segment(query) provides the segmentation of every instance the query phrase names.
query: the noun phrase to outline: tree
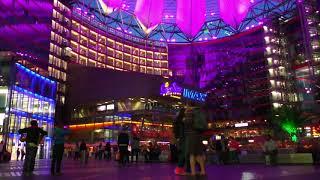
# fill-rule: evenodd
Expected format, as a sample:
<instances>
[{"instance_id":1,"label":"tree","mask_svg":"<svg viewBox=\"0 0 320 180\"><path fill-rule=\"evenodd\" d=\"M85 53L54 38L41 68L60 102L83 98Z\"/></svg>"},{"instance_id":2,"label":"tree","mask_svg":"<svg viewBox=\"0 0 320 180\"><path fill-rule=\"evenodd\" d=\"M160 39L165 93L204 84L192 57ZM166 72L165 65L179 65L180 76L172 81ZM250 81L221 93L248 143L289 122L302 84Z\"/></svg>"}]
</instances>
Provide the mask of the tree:
<instances>
[{"instance_id":1,"label":"tree","mask_svg":"<svg viewBox=\"0 0 320 180\"><path fill-rule=\"evenodd\" d=\"M303 124L304 119L300 117L300 113L296 108L284 105L280 107L272 109L271 114L271 119L272 127L275 133L274 133L278 138L283 139L287 136L289 136L290 137L292 141L296 142L298 139L298 127Z\"/></svg>"}]
</instances>

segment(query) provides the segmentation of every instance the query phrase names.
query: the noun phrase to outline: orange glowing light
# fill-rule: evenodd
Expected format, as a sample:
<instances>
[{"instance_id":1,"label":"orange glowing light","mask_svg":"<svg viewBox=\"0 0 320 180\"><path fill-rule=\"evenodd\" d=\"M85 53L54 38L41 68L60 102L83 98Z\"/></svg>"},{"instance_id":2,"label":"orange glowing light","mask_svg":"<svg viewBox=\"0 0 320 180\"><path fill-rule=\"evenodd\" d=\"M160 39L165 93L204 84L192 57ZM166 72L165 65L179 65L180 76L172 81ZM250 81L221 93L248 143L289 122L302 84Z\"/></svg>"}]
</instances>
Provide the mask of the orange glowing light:
<instances>
[{"instance_id":1,"label":"orange glowing light","mask_svg":"<svg viewBox=\"0 0 320 180\"><path fill-rule=\"evenodd\" d=\"M69 128L72 129L90 128L94 127L95 128L99 128L114 125L125 124L123 123L132 124L141 125L142 122L136 121L129 121L125 120L127 121L108 122L100 123L91 123L85 124L73 125L69 125ZM146 122L145 121L144 125L149 126L158 126L169 127L169 128L173 127L173 125L167 124L163 124Z\"/></svg>"}]
</instances>

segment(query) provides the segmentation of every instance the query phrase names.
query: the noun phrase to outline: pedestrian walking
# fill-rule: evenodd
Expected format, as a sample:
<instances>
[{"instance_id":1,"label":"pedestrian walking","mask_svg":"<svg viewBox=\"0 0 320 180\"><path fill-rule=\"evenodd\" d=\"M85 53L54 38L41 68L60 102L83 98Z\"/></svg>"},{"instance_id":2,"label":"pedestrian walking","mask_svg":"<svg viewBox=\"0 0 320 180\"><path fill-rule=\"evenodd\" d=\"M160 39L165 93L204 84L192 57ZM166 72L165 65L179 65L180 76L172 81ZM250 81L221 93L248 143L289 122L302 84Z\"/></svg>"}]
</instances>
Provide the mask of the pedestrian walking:
<instances>
[{"instance_id":1,"label":"pedestrian walking","mask_svg":"<svg viewBox=\"0 0 320 180\"><path fill-rule=\"evenodd\" d=\"M59 122L55 128L54 127L53 141L54 141L52 157L51 166L51 175L61 175L61 164L64 152L64 150L65 136L70 134L70 130L66 129L64 129L63 125L60 123Z\"/></svg>"},{"instance_id":2,"label":"pedestrian walking","mask_svg":"<svg viewBox=\"0 0 320 180\"><path fill-rule=\"evenodd\" d=\"M19 161L20 153L20 148L17 148L16 154L17 156L17 161Z\"/></svg>"},{"instance_id":3,"label":"pedestrian walking","mask_svg":"<svg viewBox=\"0 0 320 180\"><path fill-rule=\"evenodd\" d=\"M26 153L25 152L24 147L22 147L21 150L21 161L23 161Z\"/></svg>"},{"instance_id":4,"label":"pedestrian walking","mask_svg":"<svg viewBox=\"0 0 320 180\"><path fill-rule=\"evenodd\" d=\"M229 142L228 147L229 145L229 150L230 158L229 158L231 162L240 163L239 157L240 151L240 143L233 138L234 137L229 137Z\"/></svg>"},{"instance_id":5,"label":"pedestrian walking","mask_svg":"<svg viewBox=\"0 0 320 180\"><path fill-rule=\"evenodd\" d=\"M192 107L188 107L186 111L185 127L186 143L186 154L188 154L190 158L190 161L191 175L194 176L196 175L196 164L197 162L200 166L200 175L206 175L205 166L205 158L203 148L204 150L204 146L202 143L202 132L206 130L207 128L207 123L206 114L203 109L204 108Z\"/></svg>"},{"instance_id":6,"label":"pedestrian walking","mask_svg":"<svg viewBox=\"0 0 320 180\"><path fill-rule=\"evenodd\" d=\"M120 157L119 163L122 165L125 165L128 160L128 150L129 140L129 136L125 129L124 129L119 133L118 138L118 145L119 149Z\"/></svg>"},{"instance_id":7,"label":"pedestrian walking","mask_svg":"<svg viewBox=\"0 0 320 180\"><path fill-rule=\"evenodd\" d=\"M80 157L80 147L78 142L76 142L74 150L74 160L78 160Z\"/></svg>"},{"instance_id":8,"label":"pedestrian walking","mask_svg":"<svg viewBox=\"0 0 320 180\"><path fill-rule=\"evenodd\" d=\"M83 139L80 145L80 157L81 165L83 165L87 164L87 148L86 144L84 140Z\"/></svg>"},{"instance_id":9,"label":"pedestrian walking","mask_svg":"<svg viewBox=\"0 0 320 180\"><path fill-rule=\"evenodd\" d=\"M131 161L132 163L135 155L135 162L137 163L139 158L140 148L140 140L138 136L134 136L132 139L131 145L132 149L131 157Z\"/></svg>"},{"instance_id":10,"label":"pedestrian walking","mask_svg":"<svg viewBox=\"0 0 320 180\"><path fill-rule=\"evenodd\" d=\"M111 146L110 142L107 142L105 146L105 159L110 160L111 160Z\"/></svg>"},{"instance_id":11,"label":"pedestrian walking","mask_svg":"<svg viewBox=\"0 0 320 180\"><path fill-rule=\"evenodd\" d=\"M20 134L26 134L26 140L25 138L26 144L26 158L24 163L23 172L24 175L28 176L32 175L32 173L34 169L35 164L35 160L38 148L39 142L41 142L44 136L46 136L48 133L42 129L38 127L38 124L36 120L32 120L31 122L31 126L27 128L21 129L17 132Z\"/></svg>"},{"instance_id":12,"label":"pedestrian walking","mask_svg":"<svg viewBox=\"0 0 320 180\"><path fill-rule=\"evenodd\" d=\"M3 161L5 149L4 141L1 141L0 144L0 163Z\"/></svg>"},{"instance_id":13,"label":"pedestrian walking","mask_svg":"<svg viewBox=\"0 0 320 180\"><path fill-rule=\"evenodd\" d=\"M179 113L174 122L173 127L173 132L176 139L177 144L178 156L178 163L176 168L175 169L175 174L180 175L185 175L186 173L185 167L186 163L186 152L184 130L184 125L185 109L183 108L181 109L180 109Z\"/></svg>"},{"instance_id":14,"label":"pedestrian walking","mask_svg":"<svg viewBox=\"0 0 320 180\"><path fill-rule=\"evenodd\" d=\"M263 149L264 149L266 164L269 165L276 165L277 161L277 158L278 150L276 142L273 140L271 135L268 135L265 143L264 144Z\"/></svg>"},{"instance_id":15,"label":"pedestrian walking","mask_svg":"<svg viewBox=\"0 0 320 180\"><path fill-rule=\"evenodd\" d=\"M98 158L98 146L97 146L93 148L95 159L96 161Z\"/></svg>"},{"instance_id":16,"label":"pedestrian walking","mask_svg":"<svg viewBox=\"0 0 320 180\"><path fill-rule=\"evenodd\" d=\"M99 160L102 160L103 152L103 146L101 142L98 147L98 156Z\"/></svg>"}]
</instances>

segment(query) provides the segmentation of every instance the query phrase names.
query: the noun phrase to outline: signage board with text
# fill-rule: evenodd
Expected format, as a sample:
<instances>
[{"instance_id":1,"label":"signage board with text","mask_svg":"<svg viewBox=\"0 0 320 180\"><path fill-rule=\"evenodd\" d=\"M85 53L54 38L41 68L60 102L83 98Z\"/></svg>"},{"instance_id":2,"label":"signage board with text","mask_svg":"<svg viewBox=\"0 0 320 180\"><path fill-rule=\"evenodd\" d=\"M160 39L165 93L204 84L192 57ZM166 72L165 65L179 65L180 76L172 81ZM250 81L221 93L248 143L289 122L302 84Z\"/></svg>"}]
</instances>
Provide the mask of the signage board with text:
<instances>
[{"instance_id":1,"label":"signage board with text","mask_svg":"<svg viewBox=\"0 0 320 180\"><path fill-rule=\"evenodd\" d=\"M170 82L166 82L162 84L160 88L160 95L164 96L168 96L181 99L182 98L200 102L205 102L207 95L208 94L204 93L194 90L186 88L184 88L180 86L175 82L171 83Z\"/></svg>"}]
</instances>

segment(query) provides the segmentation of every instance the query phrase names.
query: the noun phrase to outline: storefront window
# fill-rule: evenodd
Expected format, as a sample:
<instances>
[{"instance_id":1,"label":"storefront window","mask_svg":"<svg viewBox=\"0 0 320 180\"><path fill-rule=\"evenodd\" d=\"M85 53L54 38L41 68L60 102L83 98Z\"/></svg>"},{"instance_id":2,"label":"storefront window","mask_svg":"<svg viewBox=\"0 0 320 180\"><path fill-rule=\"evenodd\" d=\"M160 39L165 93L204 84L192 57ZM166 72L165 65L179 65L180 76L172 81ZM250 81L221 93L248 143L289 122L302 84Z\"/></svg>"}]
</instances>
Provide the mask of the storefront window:
<instances>
[{"instance_id":1,"label":"storefront window","mask_svg":"<svg viewBox=\"0 0 320 180\"><path fill-rule=\"evenodd\" d=\"M10 132L13 132L14 130L14 124L17 118L13 113L11 116L10 114L10 127L9 125Z\"/></svg>"},{"instance_id":2,"label":"storefront window","mask_svg":"<svg viewBox=\"0 0 320 180\"><path fill-rule=\"evenodd\" d=\"M53 122L54 112L55 103L53 99L50 99L31 92L16 86L13 87L12 94L12 99L11 103L12 105L10 113L10 119L9 130L12 134L9 135L8 144L8 149L12 154L12 158L14 161L16 157L15 154L18 148L20 149L24 147L23 143L19 141L20 137L17 133L18 130L24 128L29 127L32 119L38 121L39 127L43 128L46 131L48 131L49 135L52 135ZM48 137L44 142L43 147L45 152L49 153L49 149L46 149L46 147L50 147L51 140ZM49 154L45 154L46 158Z\"/></svg>"},{"instance_id":3,"label":"storefront window","mask_svg":"<svg viewBox=\"0 0 320 180\"><path fill-rule=\"evenodd\" d=\"M0 135L3 130L3 126L4 120L6 116L5 115L5 111L7 104L7 97L8 91L7 87L0 87ZM1 136L0 139L2 139Z\"/></svg>"},{"instance_id":4,"label":"storefront window","mask_svg":"<svg viewBox=\"0 0 320 180\"><path fill-rule=\"evenodd\" d=\"M23 96L22 105L22 111L27 112L28 112L28 107L29 103L28 99L29 101L28 96L23 95L22 98Z\"/></svg>"},{"instance_id":5,"label":"storefront window","mask_svg":"<svg viewBox=\"0 0 320 180\"><path fill-rule=\"evenodd\" d=\"M20 129L22 129L26 127L27 123L27 119L24 117L22 117L21 120L20 125Z\"/></svg>"}]
</instances>

